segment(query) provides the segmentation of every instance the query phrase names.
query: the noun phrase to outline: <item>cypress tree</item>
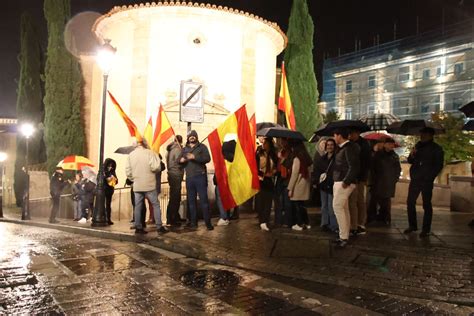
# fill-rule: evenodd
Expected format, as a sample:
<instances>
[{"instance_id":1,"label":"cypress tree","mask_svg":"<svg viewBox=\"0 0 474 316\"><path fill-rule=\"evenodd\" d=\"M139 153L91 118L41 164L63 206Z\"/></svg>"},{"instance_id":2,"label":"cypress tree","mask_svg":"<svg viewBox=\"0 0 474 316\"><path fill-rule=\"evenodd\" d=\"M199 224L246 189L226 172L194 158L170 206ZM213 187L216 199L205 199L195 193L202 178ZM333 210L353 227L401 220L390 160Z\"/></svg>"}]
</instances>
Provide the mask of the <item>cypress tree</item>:
<instances>
[{"instance_id":1,"label":"cypress tree","mask_svg":"<svg viewBox=\"0 0 474 316\"><path fill-rule=\"evenodd\" d=\"M84 129L81 117L81 97L83 82L79 63L74 56L67 51L64 42L64 33L66 24L70 16L70 0L44 0L44 12L47 23L48 37L47 57L45 71L45 95L44 99L45 109L45 140L47 152L47 162L49 173L53 172L56 164L67 155L84 155Z\"/></svg>"},{"instance_id":2,"label":"cypress tree","mask_svg":"<svg viewBox=\"0 0 474 316\"><path fill-rule=\"evenodd\" d=\"M284 58L288 81L289 90L294 108L297 130L303 133L308 139L320 124L322 119L317 106L318 94L316 77L314 72L313 55L312 51L313 49L314 24L309 12L306 0L293 0L289 21L288 32L287 30L288 44L285 50ZM312 145L310 149L314 149Z\"/></svg>"},{"instance_id":3,"label":"cypress tree","mask_svg":"<svg viewBox=\"0 0 474 316\"><path fill-rule=\"evenodd\" d=\"M37 130L31 137L28 142L28 161L29 165L44 162L45 158L44 151L44 144L42 138L42 131L37 129L43 118L42 88L41 83L41 49L38 34L33 24L33 19L30 13L24 12L21 17L20 34L20 45L21 45L19 58L20 68L20 73L17 94L17 102L16 106L18 123L19 127L22 123L27 122L35 126ZM20 206L26 183L26 179L21 167L25 166L26 148L26 142L25 138L21 133L17 133L17 140L16 157L14 175L14 188L17 205Z\"/></svg>"}]
</instances>

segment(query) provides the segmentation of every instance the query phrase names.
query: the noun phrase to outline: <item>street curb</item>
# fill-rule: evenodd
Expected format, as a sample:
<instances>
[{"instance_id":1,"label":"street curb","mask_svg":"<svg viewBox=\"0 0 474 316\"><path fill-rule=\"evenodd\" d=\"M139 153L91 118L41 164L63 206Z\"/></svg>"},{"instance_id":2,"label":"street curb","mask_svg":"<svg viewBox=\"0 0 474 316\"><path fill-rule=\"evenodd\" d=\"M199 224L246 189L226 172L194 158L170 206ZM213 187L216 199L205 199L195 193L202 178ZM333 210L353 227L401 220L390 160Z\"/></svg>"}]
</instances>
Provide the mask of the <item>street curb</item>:
<instances>
[{"instance_id":1,"label":"street curb","mask_svg":"<svg viewBox=\"0 0 474 316\"><path fill-rule=\"evenodd\" d=\"M140 243L146 243L159 248L177 253L188 257L205 261L216 264L230 265L235 267L248 268L240 263L213 256L206 255L206 254L180 240L174 238L169 235L169 233L165 236L160 234L158 237L138 236L134 234L130 234L114 231L105 231L100 229L88 227L75 227L67 225L45 223L27 220L27 221L9 218L0 218L0 222L11 223L20 225L44 228L51 229L93 237L122 241Z\"/></svg>"}]
</instances>

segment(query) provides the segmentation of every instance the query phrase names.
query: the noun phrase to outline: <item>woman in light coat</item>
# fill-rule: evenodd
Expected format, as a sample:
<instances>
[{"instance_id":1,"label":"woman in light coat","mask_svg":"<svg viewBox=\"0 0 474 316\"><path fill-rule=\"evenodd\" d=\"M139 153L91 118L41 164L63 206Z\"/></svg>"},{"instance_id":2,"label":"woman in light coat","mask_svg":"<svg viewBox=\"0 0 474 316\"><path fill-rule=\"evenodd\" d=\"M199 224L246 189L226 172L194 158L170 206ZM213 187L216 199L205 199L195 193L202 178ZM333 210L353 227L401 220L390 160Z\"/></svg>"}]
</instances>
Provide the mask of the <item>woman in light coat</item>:
<instances>
[{"instance_id":1,"label":"woman in light coat","mask_svg":"<svg viewBox=\"0 0 474 316\"><path fill-rule=\"evenodd\" d=\"M291 229L301 231L304 225L308 229L310 228L308 215L303 203L310 199L311 183L312 160L302 141L293 142L293 162L291 175L288 186L288 195L290 198L292 206L292 211L294 223Z\"/></svg>"}]
</instances>

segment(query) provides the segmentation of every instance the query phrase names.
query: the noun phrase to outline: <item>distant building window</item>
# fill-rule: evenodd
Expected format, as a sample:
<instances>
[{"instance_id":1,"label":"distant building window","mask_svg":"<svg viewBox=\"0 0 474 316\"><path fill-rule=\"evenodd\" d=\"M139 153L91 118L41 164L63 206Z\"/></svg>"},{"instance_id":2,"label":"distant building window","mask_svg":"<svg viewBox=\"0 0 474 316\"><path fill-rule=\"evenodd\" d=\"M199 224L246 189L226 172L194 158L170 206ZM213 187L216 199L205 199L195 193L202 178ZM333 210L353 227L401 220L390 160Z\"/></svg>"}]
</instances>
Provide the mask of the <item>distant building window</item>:
<instances>
[{"instance_id":1,"label":"distant building window","mask_svg":"<svg viewBox=\"0 0 474 316\"><path fill-rule=\"evenodd\" d=\"M463 103L463 98L454 98L452 104L452 110L457 110L462 106L464 102Z\"/></svg>"},{"instance_id":2,"label":"distant building window","mask_svg":"<svg viewBox=\"0 0 474 316\"><path fill-rule=\"evenodd\" d=\"M368 103L367 110L367 114L373 114L375 111L375 104L373 103L369 104Z\"/></svg>"},{"instance_id":3,"label":"distant building window","mask_svg":"<svg viewBox=\"0 0 474 316\"><path fill-rule=\"evenodd\" d=\"M410 80L410 70L409 66L407 66L405 67L399 68L399 82L405 82Z\"/></svg>"},{"instance_id":4,"label":"distant building window","mask_svg":"<svg viewBox=\"0 0 474 316\"><path fill-rule=\"evenodd\" d=\"M345 92L347 93L351 93L352 91L352 80L348 80L346 81Z\"/></svg>"},{"instance_id":5,"label":"distant building window","mask_svg":"<svg viewBox=\"0 0 474 316\"><path fill-rule=\"evenodd\" d=\"M429 80L430 78L430 69L424 69L423 72L423 80Z\"/></svg>"},{"instance_id":6,"label":"distant building window","mask_svg":"<svg viewBox=\"0 0 474 316\"><path fill-rule=\"evenodd\" d=\"M368 77L368 88L371 89L375 88L376 86L376 79L375 75L372 75Z\"/></svg>"},{"instance_id":7,"label":"distant building window","mask_svg":"<svg viewBox=\"0 0 474 316\"><path fill-rule=\"evenodd\" d=\"M460 75L463 71L463 63L456 63L454 66L454 74L456 75Z\"/></svg>"},{"instance_id":8,"label":"distant building window","mask_svg":"<svg viewBox=\"0 0 474 316\"><path fill-rule=\"evenodd\" d=\"M397 116L404 116L412 114L412 108L410 105L410 99L394 99L392 102L392 113Z\"/></svg>"},{"instance_id":9,"label":"distant building window","mask_svg":"<svg viewBox=\"0 0 474 316\"><path fill-rule=\"evenodd\" d=\"M442 74L442 68L441 67L437 67L436 74L437 77L440 77Z\"/></svg>"},{"instance_id":10,"label":"distant building window","mask_svg":"<svg viewBox=\"0 0 474 316\"><path fill-rule=\"evenodd\" d=\"M352 119L352 108L346 108L345 111L345 119Z\"/></svg>"},{"instance_id":11,"label":"distant building window","mask_svg":"<svg viewBox=\"0 0 474 316\"><path fill-rule=\"evenodd\" d=\"M439 95L435 95L433 96L427 97L423 97L420 103L420 113L424 114L434 112L436 112L440 110L440 97Z\"/></svg>"}]
</instances>

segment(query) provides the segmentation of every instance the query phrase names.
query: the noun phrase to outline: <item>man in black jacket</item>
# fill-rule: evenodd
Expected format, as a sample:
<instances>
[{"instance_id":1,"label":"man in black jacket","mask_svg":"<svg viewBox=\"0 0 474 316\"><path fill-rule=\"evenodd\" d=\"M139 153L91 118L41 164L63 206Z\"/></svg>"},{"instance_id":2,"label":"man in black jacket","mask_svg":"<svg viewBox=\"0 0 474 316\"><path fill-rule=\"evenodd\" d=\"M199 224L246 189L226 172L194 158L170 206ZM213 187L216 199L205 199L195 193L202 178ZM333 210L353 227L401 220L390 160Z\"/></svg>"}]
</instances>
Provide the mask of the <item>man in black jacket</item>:
<instances>
[{"instance_id":1,"label":"man in black jacket","mask_svg":"<svg viewBox=\"0 0 474 316\"><path fill-rule=\"evenodd\" d=\"M52 199L52 205L51 212L49 220L50 223L60 223L56 219L57 213L59 209L60 201L60 195L64 188L68 183L64 178L63 171L62 167L57 167L55 171L52 176L50 183L50 192Z\"/></svg>"},{"instance_id":2,"label":"man in black jacket","mask_svg":"<svg viewBox=\"0 0 474 316\"><path fill-rule=\"evenodd\" d=\"M203 144L198 142L198 136L197 131L193 130L188 134L186 146L183 149L178 161L183 165L186 173L186 187L190 218L188 225L191 228L197 228L197 198L198 194L205 223L209 231L214 229L211 223L207 190L208 186L207 179L207 173L206 164L211 160L208 148Z\"/></svg>"},{"instance_id":3,"label":"man in black jacket","mask_svg":"<svg viewBox=\"0 0 474 316\"><path fill-rule=\"evenodd\" d=\"M356 187L349 198L349 208L351 219L351 232L353 236L357 236L359 234L365 234L366 232L365 226L367 219L366 192L370 164L371 154L371 149L369 143L364 138L360 137L360 130L352 130L349 135L350 141L358 145L360 150L359 158L360 166L360 170L357 179Z\"/></svg>"},{"instance_id":4,"label":"man in black jacket","mask_svg":"<svg viewBox=\"0 0 474 316\"><path fill-rule=\"evenodd\" d=\"M433 183L436 177L443 168L444 158L444 153L441 147L433 141L434 129L426 127L420 131L420 140L410 154L407 161L411 164L410 171L410 181L407 202L407 207L409 226L404 232L408 234L417 230L416 205L416 201L420 193L422 194L424 213L422 231L419 236L422 238L429 236L431 231L432 213L433 211L431 201L432 197Z\"/></svg>"},{"instance_id":5,"label":"man in black jacket","mask_svg":"<svg viewBox=\"0 0 474 316\"><path fill-rule=\"evenodd\" d=\"M350 226L350 216L348 206L348 200L350 195L355 189L360 168L360 163L359 159L360 151L358 145L348 140L349 130L341 128L335 131L334 134L334 138L339 148L339 149L335 157L333 176L334 183L333 188L333 207L339 227L339 237L336 241L339 247L346 247L349 238Z\"/></svg>"}]
</instances>

